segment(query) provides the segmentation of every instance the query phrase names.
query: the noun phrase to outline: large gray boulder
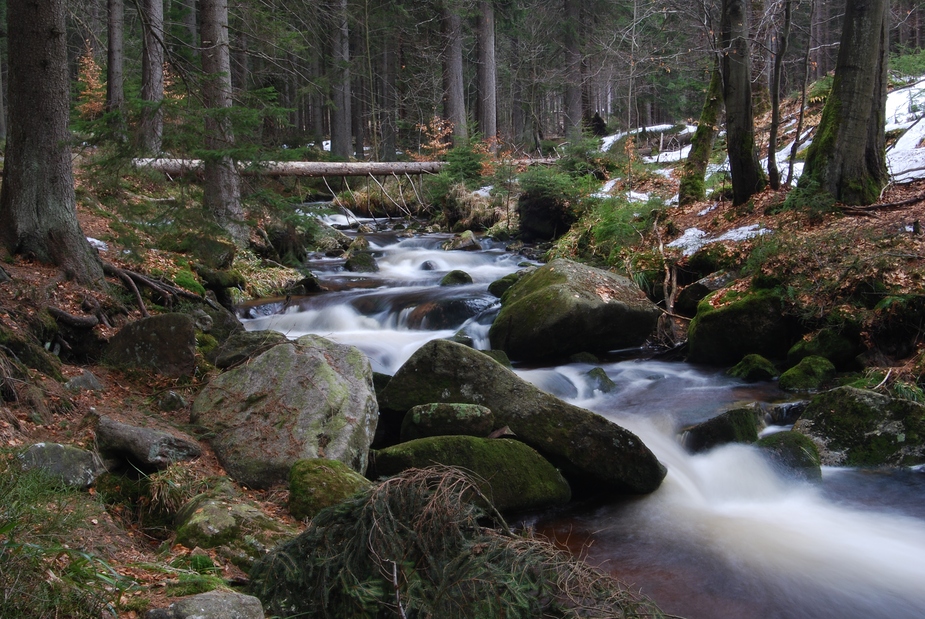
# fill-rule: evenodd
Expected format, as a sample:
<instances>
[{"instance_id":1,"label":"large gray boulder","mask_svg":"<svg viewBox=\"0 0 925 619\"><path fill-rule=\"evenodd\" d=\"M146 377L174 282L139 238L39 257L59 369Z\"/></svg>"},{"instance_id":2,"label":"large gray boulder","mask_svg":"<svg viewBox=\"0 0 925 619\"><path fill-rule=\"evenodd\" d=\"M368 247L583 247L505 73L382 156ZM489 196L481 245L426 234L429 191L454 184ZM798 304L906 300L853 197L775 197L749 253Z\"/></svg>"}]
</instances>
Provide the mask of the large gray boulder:
<instances>
[{"instance_id":1,"label":"large gray boulder","mask_svg":"<svg viewBox=\"0 0 925 619\"><path fill-rule=\"evenodd\" d=\"M909 466L925 463L925 405L913 401L893 398L872 391L848 387L840 387L814 396L794 426L794 430L811 437L819 449L823 465L856 466L875 466L882 465Z\"/></svg>"},{"instance_id":2,"label":"large gray boulder","mask_svg":"<svg viewBox=\"0 0 925 619\"><path fill-rule=\"evenodd\" d=\"M20 465L23 470L39 470L51 477L70 487L85 488L91 486L98 477L106 471L99 457L93 452L74 446L55 443L37 443L32 445L18 455Z\"/></svg>"},{"instance_id":3,"label":"large gray boulder","mask_svg":"<svg viewBox=\"0 0 925 619\"><path fill-rule=\"evenodd\" d=\"M527 275L504 293L502 307L490 330L491 347L503 350L514 360L541 360L566 356L581 352L599 352L642 345L655 328L660 311L631 280L618 275L564 259L557 259Z\"/></svg>"},{"instance_id":4,"label":"large gray boulder","mask_svg":"<svg viewBox=\"0 0 925 619\"><path fill-rule=\"evenodd\" d=\"M571 491L567 482L559 472L535 450L519 441L508 439L488 439L469 436L456 435L452 436L437 436L413 440L382 450L372 452L370 465L371 473L376 476L391 476L412 468L426 468L435 464L458 467L474 474L474 479L482 492L498 510L503 512L542 509L567 503L571 498Z\"/></svg>"},{"instance_id":5,"label":"large gray boulder","mask_svg":"<svg viewBox=\"0 0 925 619\"><path fill-rule=\"evenodd\" d=\"M264 612L260 600L255 597L229 591L220 591L216 590L183 598L173 603L167 608L150 610L145 614L145 619L264 619Z\"/></svg>"},{"instance_id":6,"label":"large gray boulder","mask_svg":"<svg viewBox=\"0 0 925 619\"><path fill-rule=\"evenodd\" d=\"M493 412L498 426L508 426L519 439L536 449L565 474L574 490L590 489L623 493L642 494L653 492L660 484L667 471L636 435L596 414L569 404L543 392L485 354L447 340L434 340L421 347L397 372L383 392L382 408L405 412L418 405L439 402L471 403L485 406Z\"/></svg>"},{"instance_id":7,"label":"large gray boulder","mask_svg":"<svg viewBox=\"0 0 925 619\"><path fill-rule=\"evenodd\" d=\"M104 457L127 461L144 472L151 472L165 469L174 462L192 460L202 455L199 443L188 437L178 436L164 431L121 423L106 416L100 416L96 429L97 448Z\"/></svg>"},{"instance_id":8,"label":"large gray boulder","mask_svg":"<svg viewBox=\"0 0 925 619\"><path fill-rule=\"evenodd\" d=\"M311 458L337 459L361 474L365 471L369 446L375 433L378 410L369 359L354 347L338 344L314 335L306 335L294 341L278 344L245 364L225 372L214 379L200 392L192 407L191 421L212 434L211 445L228 474L241 483L259 489L287 482L290 468L297 460Z\"/></svg>"},{"instance_id":9,"label":"large gray boulder","mask_svg":"<svg viewBox=\"0 0 925 619\"><path fill-rule=\"evenodd\" d=\"M114 366L128 368L151 369L167 377L176 378L192 375L196 365L196 337L194 321L189 315L178 313L170 313L140 319L128 324L112 337L104 354L105 360Z\"/></svg>"}]
</instances>

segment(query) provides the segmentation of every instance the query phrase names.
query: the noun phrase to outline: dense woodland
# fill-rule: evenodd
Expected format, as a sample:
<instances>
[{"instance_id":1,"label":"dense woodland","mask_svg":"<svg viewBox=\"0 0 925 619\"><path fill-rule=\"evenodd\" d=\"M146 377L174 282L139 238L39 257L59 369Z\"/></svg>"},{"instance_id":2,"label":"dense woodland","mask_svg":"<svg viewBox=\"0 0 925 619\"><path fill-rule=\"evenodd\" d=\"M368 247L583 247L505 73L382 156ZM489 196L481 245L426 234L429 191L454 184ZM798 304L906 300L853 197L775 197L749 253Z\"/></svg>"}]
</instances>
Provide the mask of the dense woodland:
<instances>
[{"instance_id":1,"label":"dense woodland","mask_svg":"<svg viewBox=\"0 0 925 619\"><path fill-rule=\"evenodd\" d=\"M472 132L531 152L543 147L543 139L562 136L599 113L610 131L698 117L713 66L721 51L721 2L569 0L506 0L275 2L241 1L227 3L232 98L247 120L238 138L266 146L299 146L332 138L334 155L390 160L400 151L416 151L423 139L422 128L436 116L451 121L457 137ZM70 0L66 3L68 65L81 120L92 119L106 110L123 114L140 150L178 153L196 144L181 118L202 104L201 83L210 43L202 38L203 15L213 4L184 0L128 2L121 0ZM815 80L834 70L845 0L766 0L746 3L753 86L759 100L768 101L778 51L783 52L780 93L799 91L806 77ZM890 50L896 54L919 48L923 38L922 9L917 1L891 1ZM788 40L781 40L785 19L791 20ZM105 90L105 108L99 105Z\"/></svg>"}]
</instances>

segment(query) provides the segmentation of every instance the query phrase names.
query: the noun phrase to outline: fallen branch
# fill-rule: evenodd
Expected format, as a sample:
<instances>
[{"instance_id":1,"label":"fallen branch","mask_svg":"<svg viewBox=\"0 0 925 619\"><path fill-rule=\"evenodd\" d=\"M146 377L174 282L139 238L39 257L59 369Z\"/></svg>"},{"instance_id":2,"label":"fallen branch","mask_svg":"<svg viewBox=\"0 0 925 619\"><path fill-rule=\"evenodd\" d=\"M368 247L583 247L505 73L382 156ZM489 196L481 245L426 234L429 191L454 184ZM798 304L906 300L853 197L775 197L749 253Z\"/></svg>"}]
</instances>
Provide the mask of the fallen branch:
<instances>
[{"instance_id":1,"label":"fallen branch","mask_svg":"<svg viewBox=\"0 0 925 619\"><path fill-rule=\"evenodd\" d=\"M851 215L868 215L880 210L886 210L897 209L912 205L920 202L925 201L925 194L921 194L904 200L888 203L880 203L864 206L842 206L841 209L844 213Z\"/></svg>"}]
</instances>

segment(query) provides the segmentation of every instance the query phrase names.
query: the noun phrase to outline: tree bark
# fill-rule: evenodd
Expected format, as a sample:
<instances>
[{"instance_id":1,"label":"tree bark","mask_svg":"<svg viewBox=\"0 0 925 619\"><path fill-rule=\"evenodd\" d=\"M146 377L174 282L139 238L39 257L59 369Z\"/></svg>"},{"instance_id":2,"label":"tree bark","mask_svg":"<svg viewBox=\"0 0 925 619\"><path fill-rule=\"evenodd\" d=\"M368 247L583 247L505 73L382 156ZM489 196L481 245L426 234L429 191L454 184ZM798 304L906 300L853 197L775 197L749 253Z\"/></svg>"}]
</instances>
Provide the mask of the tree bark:
<instances>
[{"instance_id":1,"label":"tree bark","mask_svg":"<svg viewBox=\"0 0 925 619\"><path fill-rule=\"evenodd\" d=\"M679 204L683 206L705 199L705 175L717 130L717 124L723 105L722 78L718 65L713 71L696 131L691 141L691 149L683 166L679 190Z\"/></svg>"},{"instance_id":2,"label":"tree bark","mask_svg":"<svg viewBox=\"0 0 925 619\"><path fill-rule=\"evenodd\" d=\"M723 0L721 38L723 51L721 61L724 101L726 111L727 147L732 179L733 203L737 205L745 203L757 192L764 188L765 177L759 163L754 134L750 62L748 44L748 9L745 0Z\"/></svg>"},{"instance_id":3,"label":"tree bark","mask_svg":"<svg viewBox=\"0 0 925 619\"><path fill-rule=\"evenodd\" d=\"M378 112L378 123L381 138L379 144L380 151L379 156L380 161L388 162L397 159L397 73L396 62L397 54L396 45L392 37L383 41L381 72L378 77L380 82L380 100Z\"/></svg>"},{"instance_id":4,"label":"tree bark","mask_svg":"<svg viewBox=\"0 0 925 619\"><path fill-rule=\"evenodd\" d=\"M69 120L69 82L66 41L66 3L62 0L46 0L40 3L29 0L9 0L7 11L9 67L9 105L10 129L7 142L3 183L0 192L0 236L8 251L33 257L41 262L57 265L69 276L84 284L91 284L103 278L101 263L80 228L77 218L68 124Z\"/></svg>"},{"instance_id":5,"label":"tree bark","mask_svg":"<svg viewBox=\"0 0 925 619\"><path fill-rule=\"evenodd\" d=\"M479 103L477 116L478 128L484 138L490 141L494 150L498 131L497 120L497 72L495 52L495 24L493 0L480 0L479 5L478 30L478 62L477 75L479 99Z\"/></svg>"},{"instance_id":6,"label":"tree bark","mask_svg":"<svg viewBox=\"0 0 925 619\"><path fill-rule=\"evenodd\" d=\"M778 131L780 123L780 94L783 66L783 58L787 51L789 44L790 29L792 20L792 0L784 0L784 21L779 34L775 53L770 87L772 116L769 132L768 159L768 174L770 187L775 190L780 189L780 174L778 169L776 157L778 138Z\"/></svg>"},{"instance_id":7,"label":"tree bark","mask_svg":"<svg viewBox=\"0 0 925 619\"><path fill-rule=\"evenodd\" d=\"M821 120L812 143L808 149L804 171L799 184L800 188L817 189L830 193L837 200L850 205L870 204L878 200L882 189L889 180L885 160L885 112L889 34L889 0L848 0L840 46L832 88L824 106Z\"/></svg>"},{"instance_id":8,"label":"tree bark","mask_svg":"<svg viewBox=\"0 0 925 619\"><path fill-rule=\"evenodd\" d=\"M333 107L331 114L331 151L333 155L346 159L351 155L351 96L349 36L347 0L337 0L334 4L333 45L332 97Z\"/></svg>"},{"instance_id":9,"label":"tree bark","mask_svg":"<svg viewBox=\"0 0 925 619\"><path fill-rule=\"evenodd\" d=\"M123 71L124 57L123 41L124 31L124 7L123 0L108 0L108 37L107 60L107 83L106 106L107 112L120 114L124 112L125 99L124 94L124 75Z\"/></svg>"},{"instance_id":10,"label":"tree bark","mask_svg":"<svg viewBox=\"0 0 925 619\"><path fill-rule=\"evenodd\" d=\"M444 70L444 117L453 124L453 135L455 141L467 140L468 136L467 118L465 106L463 71L462 36L462 21L458 12L444 4L443 9L443 25L445 37Z\"/></svg>"},{"instance_id":11,"label":"tree bark","mask_svg":"<svg viewBox=\"0 0 925 619\"><path fill-rule=\"evenodd\" d=\"M567 134L581 130L582 118L582 86L581 82L582 68L582 61L579 34L581 19L581 9L580 0L564 0L564 43L566 59L564 127Z\"/></svg>"},{"instance_id":12,"label":"tree bark","mask_svg":"<svg viewBox=\"0 0 925 619\"><path fill-rule=\"evenodd\" d=\"M144 151L155 154L161 152L163 129L163 112L161 105L163 101L164 85L163 65L164 61L164 17L163 0L144 0L142 8L143 12L142 89L141 93L143 104L141 123L141 146Z\"/></svg>"},{"instance_id":13,"label":"tree bark","mask_svg":"<svg viewBox=\"0 0 925 619\"><path fill-rule=\"evenodd\" d=\"M227 0L200 0L200 28L202 67L205 75L202 90L204 104L207 109L205 124L205 147L213 153L204 163L204 205L214 219L231 237L238 244L247 243L248 231L243 223L244 213L240 198L240 179L236 168L228 152L234 145L234 135L231 119L227 112L232 106L232 93L228 28Z\"/></svg>"}]
</instances>

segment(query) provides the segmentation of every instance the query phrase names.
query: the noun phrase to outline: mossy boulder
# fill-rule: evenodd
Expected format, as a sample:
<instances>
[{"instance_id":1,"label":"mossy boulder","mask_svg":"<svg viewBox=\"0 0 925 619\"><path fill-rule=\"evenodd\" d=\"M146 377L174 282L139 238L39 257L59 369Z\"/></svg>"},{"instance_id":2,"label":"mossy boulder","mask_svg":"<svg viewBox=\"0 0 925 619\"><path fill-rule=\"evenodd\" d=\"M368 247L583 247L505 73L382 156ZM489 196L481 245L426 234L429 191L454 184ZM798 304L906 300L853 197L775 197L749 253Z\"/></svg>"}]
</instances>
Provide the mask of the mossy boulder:
<instances>
[{"instance_id":1,"label":"mossy boulder","mask_svg":"<svg viewBox=\"0 0 925 619\"><path fill-rule=\"evenodd\" d=\"M805 480L821 480L821 459L818 448L809 437L799 432L791 431L773 433L761 438L756 442L756 446L762 449L767 457L777 466L786 473Z\"/></svg>"},{"instance_id":2,"label":"mossy boulder","mask_svg":"<svg viewBox=\"0 0 925 619\"><path fill-rule=\"evenodd\" d=\"M897 399L871 391L849 387L840 387L815 395L794 426L795 430L812 438L819 449L823 464L845 466L875 466L882 465L909 466L925 463L925 405L908 400Z\"/></svg>"},{"instance_id":3,"label":"mossy boulder","mask_svg":"<svg viewBox=\"0 0 925 619\"><path fill-rule=\"evenodd\" d=\"M436 436L409 441L371 454L371 473L378 477L395 475L407 469L437 465L456 466L472 473L482 493L491 499L493 505L501 512L546 508L567 503L571 497L570 487L560 473L536 451L523 443L510 439L489 439L467 436Z\"/></svg>"},{"instance_id":4,"label":"mossy boulder","mask_svg":"<svg viewBox=\"0 0 925 619\"><path fill-rule=\"evenodd\" d=\"M702 278L684 287L679 293L674 305L675 312L683 316L693 317L697 311L698 305L706 296L731 284L739 277L736 272L721 271Z\"/></svg>"},{"instance_id":5,"label":"mossy boulder","mask_svg":"<svg viewBox=\"0 0 925 619\"><path fill-rule=\"evenodd\" d=\"M466 272L462 270L452 270L440 279L439 286L456 286L474 283L472 277Z\"/></svg>"},{"instance_id":6,"label":"mossy boulder","mask_svg":"<svg viewBox=\"0 0 925 619\"><path fill-rule=\"evenodd\" d=\"M517 272L508 274L501 278L490 283L488 287L488 292L498 298L502 298L503 294L522 277L521 270Z\"/></svg>"},{"instance_id":7,"label":"mossy boulder","mask_svg":"<svg viewBox=\"0 0 925 619\"><path fill-rule=\"evenodd\" d=\"M684 445L691 451L695 453L706 451L720 445L731 443L753 443L758 440L757 432L759 423L758 412L755 408L739 408L728 411L686 430L684 438Z\"/></svg>"},{"instance_id":8,"label":"mossy boulder","mask_svg":"<svg viewBox=\"0 0 925 619\"><path fill-rule=\"evenodd\" d=\"M93 452L71 445L44 442L33 444L18 455L19 464L23 470L38 470L67 486L84 489L92 485L99 476L105 473L105 468L99 457Z\"/></svg>"},{"instance_id":9,"label":"mossy boulder","mask_svg":"<svg viewBox=\"0 0 925 619\"><path fill-rule=\"evenodd\" d=\"M783 306L779 291L765 290L741 292L724 289L706 297L698 306L697 314L691 322L688 330L689 362L722 365L730 365L736 363L748 354L759 354L771 359L783 359L793 342L795 330L791 320L783 315Z\"/></svg>"},{"instance_id":10,"label":"mossy boulder","mask_svg":"<svg viewBox=\"0 0 925 619\"><path fill-rule=\"evenodd\" d=\"M258 489L288 482L290 467L299 459L324 458L342 461L357 472L365 472L368 449L375 433L378 410L369 359L355 347L339 344L315 335L307 335L295 340L278 344L244 364L228 370L212 380L202 389L192 406L191 421L211 435L210 442L219 460L230 476L241 483Z\"/></svg>"},{"instance_id":11,"label":"mossy boulder","mask_svg":"<svg viewBox=\"0 0 925 619\"><path fill-rule=\"evenodd\" d=\"M284 334L274 331L265 330L261 331L237 331L231 334L225 341L221 343L208 354L207 358L219 369L227 369L239 365L281 343L289 341Z\"/></svg>"},{"instance_id":12,"label":"mossy boulder","mask_svg":"<svg viewBox=\"0 0 925 619\"><path fill-rule=\"evenodd\" d=\"M372 482L339 461L322 459L298 460L289 472L289 509L292 516L300 520L312 517L322 509L341 502L359 491L371 488Z\"/></svg>"},{"instance_id":13,"label":"mossy boulder","mask_svg":"<svg viewBox=\"0 0 925 619\"><path fill-rule=\"evenodd\" d=\"M616 383L608 376L603 368L599 367L594 367L583 375L591 389L604 393L608 393L615 390L617 387Z\"/></svg>"},{"instance_id":14,"label":"mossy boulder","mask_svg":"<svg viewBox=\"0 0 925 619\"><path fill-rule=\"evenodd\" d=\"M495 427L495 419L490 409L479 405L464 403L431 403L412 407L404 417L401 429L401 440L406 441L433 436L450 435L466 435L480 437L487 437Z\"/></svg>"},{"instance_id":15,"label":"mossy boulder","mask_svg":"<svg viewBox=\"0 0 925 619\"><path fill-rule=\"evenodd\" d=\"M780 375L775 365L763 356L756 354L748 354L740 362L727 371L729 375L749 382L768 381Z\"/></svg>"},{"instance_id":16,"label":"mossy boulder","mask_svg":"<svg viewBox=\"0 0 925 619\"><path fill-rule=\"evenodd\" d=\"M779 385L782 390L797 392L818 390L828 381L835 377L836 367L826 358L818 356L810 356L804 358L795 366L786 371L780 376Z\"/></svg>"},{"instance_id":17,"label":"mossy boulder","mask_svg":"<svg viewBox=\"0 0 925 619\"><path fill-rule=\"evenodd\" d=\"M537 361L558 358L585 351L599 352L642 345L654 329L661 312L632 281L619 275L563 259L557 259L524 277L503 295L502 308L490 329L489 336L492 348L504 350L512 359Z\"/></svg>"},{"instance_id":18,"label":"mossy boulder","mask_svg":"<svg viewBox=\"0 0 925 619\"><path fill-rule=\"evenodd\" d=\"M269 517L255 505L234 497L203 494L193 498L180 509L176 516L176 543L188 548L217 549L219 554L239 567L246 570L278 543L295 536L297 532Z\"/></svg>"},{"instance_id":19,"label":"mossy boulder","mask_svg":"<svg viewBox=\"0 0 925 619\"><path fill-rule=\"evenodd\" d=\"M112 337L104 354L106 362L116 367L152 370L162 375L173 378L191 376L196 366L196 332L193 319L188 314L176 313L169 313L140 319L128 324Z\"/></svg>"},{"instance_id":20,"label":"mossy boulder","mask_svg":"<svg viewBox=\"0 0 925 619\"><path fill-rule=\"evenodd\" d=\"M564 402L540 390L483 353L447 340L433 340L420 348L396 373L383 392L382 408L403 414L414 406L438 402L463 402L485 406L492 411L499 427L508 426L518 438L534 448L563 472L574 490L638 494L652 493L659 485L667 472L654 455L636 435L597 414Z\"/></svg>"},{"instance_id":21,"label":"mossy boulder","mask_svg":"<svg viewBox=\"0 0 925 619\"><path fill-rule=\"evenodd\" d=\"M467 230L442 243L442 249L449 251L477 251L483 249L472 231Z\"/></svg>"},{"instance_id":22,"label":"mossy boulder","mask_svg":"<svg viewBox=\"0 0 925 619\"><path fill-rule=\"evenodd\" d=\"M61 371L61 362L56 356L46 351L39 343L30 337L9 329L0 323L0 345L9 351L22 365L36 370L60 382L65 382Z\"/></svg>"},{"instance_id":23,"label":"mossy boulder","mask_svg":"<svg viewBox=\"0 0 925 619\"><path fill-rule=\"evenodd\" d=\"M379 272L379 267L372 253L365 251L359 251L351 254L344 263L344 267L347 271L364 273Z\"/></svg>"},{"instance_id":24,"label":"mossy boulder","mask_svg":"<svg viewBox=\"0 0 925 619\"><path fill-rule=\"evenodd\" d=\"M832 329L823 329L807 335L795 343L787 353L787 366L795 366L803 359L810 356L817 356L826 358L839 370L852 370L858 367L857 356L864 352L859 337L836 331Z\"/></svg>"}]
</instances>

